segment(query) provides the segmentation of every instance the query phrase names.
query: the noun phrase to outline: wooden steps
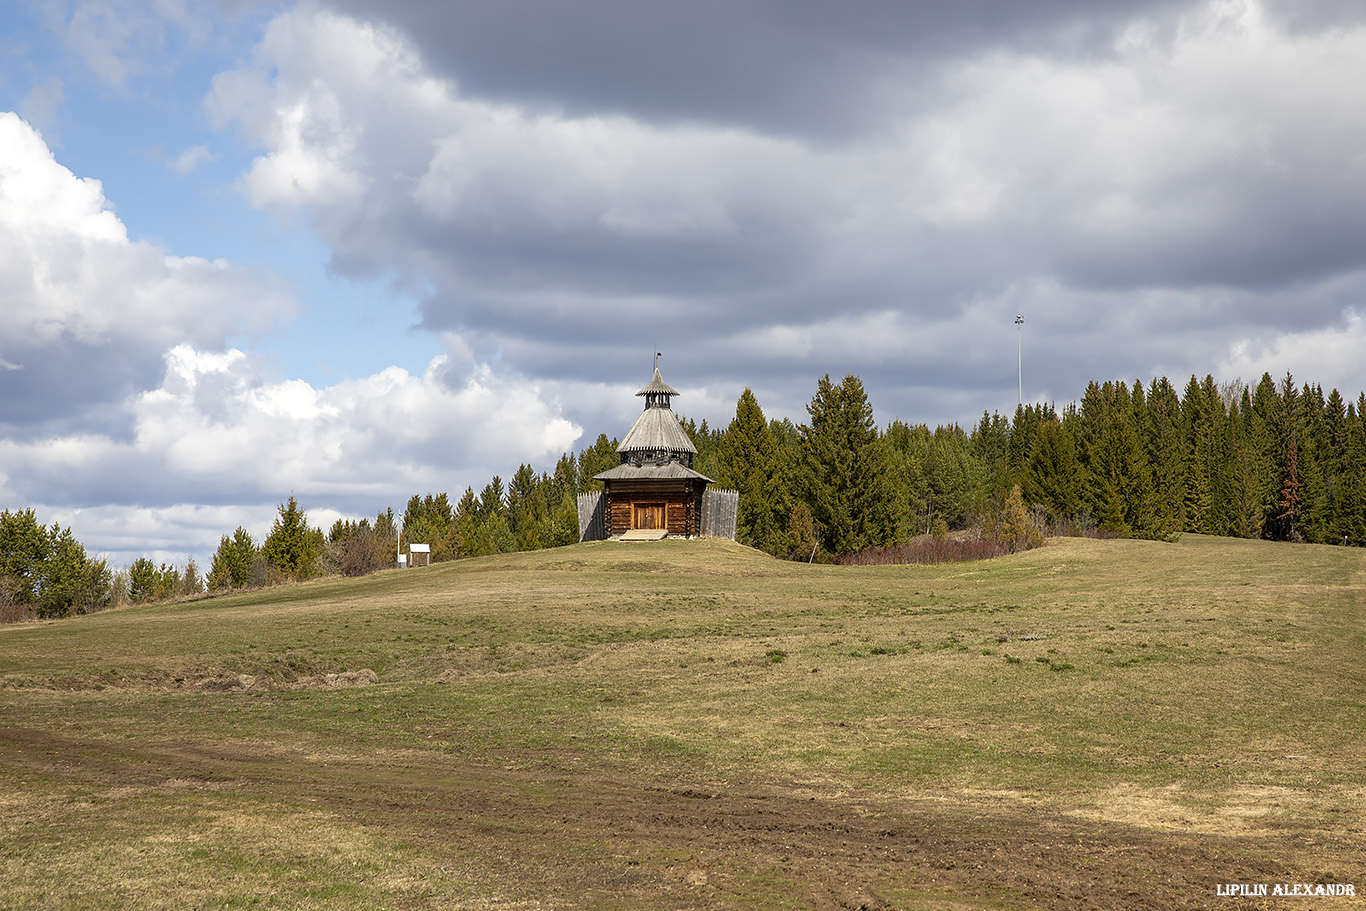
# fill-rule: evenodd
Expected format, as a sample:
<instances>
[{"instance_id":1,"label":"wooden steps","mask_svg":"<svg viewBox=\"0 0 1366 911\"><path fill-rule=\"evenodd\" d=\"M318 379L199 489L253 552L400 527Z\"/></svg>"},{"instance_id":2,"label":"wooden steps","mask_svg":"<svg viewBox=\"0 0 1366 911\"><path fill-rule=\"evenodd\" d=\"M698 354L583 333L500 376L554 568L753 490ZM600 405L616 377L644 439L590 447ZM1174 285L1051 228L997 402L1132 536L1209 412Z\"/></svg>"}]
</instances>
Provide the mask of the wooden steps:
<instances>
[{"instance_id":1,"label":"wooden steps","mask_svg":"<svg viewBox=\"0 0 1366 911\"><path fill-rule=\"evenodd\" d=\"M661 529L652 530L648 529L632 529L621 534L617 540L625 542L652 541L658 541L668 536L667 530Z\"/></svg>"}]
</instances>

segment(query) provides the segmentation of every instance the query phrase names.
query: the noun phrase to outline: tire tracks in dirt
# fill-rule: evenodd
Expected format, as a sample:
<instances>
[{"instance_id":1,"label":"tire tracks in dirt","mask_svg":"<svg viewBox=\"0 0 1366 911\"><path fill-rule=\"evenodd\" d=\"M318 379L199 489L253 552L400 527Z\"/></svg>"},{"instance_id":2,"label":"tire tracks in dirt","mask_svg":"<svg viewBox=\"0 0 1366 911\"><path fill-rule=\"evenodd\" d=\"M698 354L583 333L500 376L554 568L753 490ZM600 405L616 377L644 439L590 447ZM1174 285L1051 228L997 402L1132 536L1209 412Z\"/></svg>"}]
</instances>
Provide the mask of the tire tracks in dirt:
<instances>
[{"instance_id":1,"label":"tire tracks in dirt","mask_svg":"<svg viewBox=\"0 0 1366 911\"><path fill-rule=\"evenodd\" d=\"M391 834L433 856L474 862L502 892L541 900L549 907L588 907L611 903L649 909L752 907L781 892L799 905L820 909L993 906L1056 909L1245 908L1257 906L1215 896L1217 883L1307 881L1310 874L1273 858L1289 856L1288 843L1260 838L1159 831L1059 815L1042 809L931 800L812 796L809 788L759 781L720 786L647 777L621 769L511 768L469 763L442 753L316 758L264 745L213 742L107 743L95 737L27 728L0 730L0 765L90 787L155 788L169 781L205 781L287 807L302 803Z\"/></svg>"}]
</instances>

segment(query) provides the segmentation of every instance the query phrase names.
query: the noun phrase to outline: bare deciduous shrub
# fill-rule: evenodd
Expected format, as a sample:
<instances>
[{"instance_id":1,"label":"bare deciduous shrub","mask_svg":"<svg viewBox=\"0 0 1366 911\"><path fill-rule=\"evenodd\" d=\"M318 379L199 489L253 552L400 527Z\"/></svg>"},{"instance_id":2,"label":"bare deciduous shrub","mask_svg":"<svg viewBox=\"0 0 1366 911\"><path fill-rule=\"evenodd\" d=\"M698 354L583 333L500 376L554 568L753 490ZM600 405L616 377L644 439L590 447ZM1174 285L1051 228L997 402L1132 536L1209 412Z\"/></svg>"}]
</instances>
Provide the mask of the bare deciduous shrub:
<instances>
[{"instance_id":1,"label":"bare deciduous shrub","mask_svg":"<svg viewBox=\"0 0 1366 911\"><path fill-rule=\"evenodd\" d=\"M14 623L31 619L31 614L26 604L19 598L17 585L7 576L0 576L0 623Z\"/></svg>"},{"instance_id":2,"label":"bare deciduous shrub","mask_svg":"<svg viewBox=\"0 0 1366 911\"><path fill-rule=\"evenodd\" d=\"M330 541L325 545L323 557L325 571L351 577L364 575L392 566L395 558L392 538L383 539L366 526L339 540Z\"/></svg>"}]
</instances>

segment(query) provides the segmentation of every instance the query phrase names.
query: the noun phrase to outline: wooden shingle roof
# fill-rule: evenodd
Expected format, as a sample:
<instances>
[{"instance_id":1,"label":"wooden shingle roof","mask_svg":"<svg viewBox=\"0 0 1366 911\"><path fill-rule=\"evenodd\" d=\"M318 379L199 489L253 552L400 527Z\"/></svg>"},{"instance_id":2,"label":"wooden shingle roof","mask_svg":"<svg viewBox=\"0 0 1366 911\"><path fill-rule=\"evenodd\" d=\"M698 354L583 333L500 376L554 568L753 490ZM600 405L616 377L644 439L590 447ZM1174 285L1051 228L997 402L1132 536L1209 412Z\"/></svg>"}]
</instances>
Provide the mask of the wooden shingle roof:
<instances>
[{"instance_id":1,"label":"wooden shingle roof","mask_svg":"<svg viewBox=\"0 0 1366 911\"><path fill-rule=\"evenodd\" d=\"M696 454L697 450L682 427L673 411L667 407L646 407L616 449L620 454L635 451L665 451Z\"/></svg>"},{"instance_id":2,"label":"wooden shingle roof","mask_svg":"<svg viewBox=\"0 0 1366 911\"><path fill-rule=\"evenodd\" d=\"M627 463L621 464L594 476L594 480L637 480L641 479L664 480L695 479L710 483L712 479L676 462L671 462L665 465L647 465L637 466Z\"/></svg>"},{"instance_id":3,"label":"wooden shingle roof","mask_svg":"<svg viewBox=\"0 0 1366 911\"><path fill-rule=\"evenodd\" d=\"M697 450L681 426L670 406L670 398L680 394L664 381L657 365L650 382L636 394L646 398L645 408L616 449L624 458L627 453L645 451L696 455Z\"/></svg>"},{"instance_id":4,"label":"wooden shingle roof","mask_svg":"<svg viewBox=\"0 0 1366 911\"><path fill-rule=\"evenodd\" d=\"M680 394L663 381L659 368L655 366L651 382L635 394L638 396L649 396L654 395L675 396Z\"/></svg>"}]
</instances>

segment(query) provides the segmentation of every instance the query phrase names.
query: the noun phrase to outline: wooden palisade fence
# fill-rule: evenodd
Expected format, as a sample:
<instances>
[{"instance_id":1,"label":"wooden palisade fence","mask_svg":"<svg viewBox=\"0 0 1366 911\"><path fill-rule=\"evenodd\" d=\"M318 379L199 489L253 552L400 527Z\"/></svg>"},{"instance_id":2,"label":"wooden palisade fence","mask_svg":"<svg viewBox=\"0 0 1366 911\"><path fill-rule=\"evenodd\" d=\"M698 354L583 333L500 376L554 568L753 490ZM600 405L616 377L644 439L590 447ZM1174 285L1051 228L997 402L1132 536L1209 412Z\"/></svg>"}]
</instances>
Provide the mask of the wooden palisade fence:
<instances>
[{"instance_id":1,"label":"wooden palisade fence","mask_svg":"<svg viewBox=\"0 0 1366 911\"><path fill-rule=\"evenodd\" d=\"M719 489L709 487L704 491L702 509L702 535L708 537L718 537L732 540L736 539L739 493L732 489Z\"/></svg>"},{"instance_id":2,"label":"wooden palisade fence","mask_svg":"<svg viewBox=\"0 0 1366 911\"><path fill-rule=\"evenodd\" d=\"M607 536L605 519L604 496L601 491L580 493L577 498L577 506L580 541L590 541L605 540Z\"/></svg>"}]
</instances>

